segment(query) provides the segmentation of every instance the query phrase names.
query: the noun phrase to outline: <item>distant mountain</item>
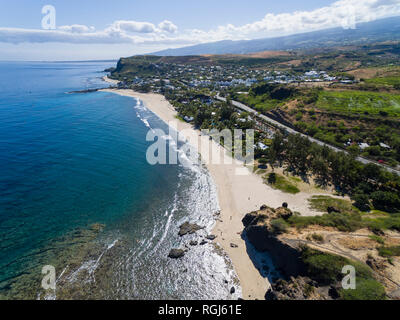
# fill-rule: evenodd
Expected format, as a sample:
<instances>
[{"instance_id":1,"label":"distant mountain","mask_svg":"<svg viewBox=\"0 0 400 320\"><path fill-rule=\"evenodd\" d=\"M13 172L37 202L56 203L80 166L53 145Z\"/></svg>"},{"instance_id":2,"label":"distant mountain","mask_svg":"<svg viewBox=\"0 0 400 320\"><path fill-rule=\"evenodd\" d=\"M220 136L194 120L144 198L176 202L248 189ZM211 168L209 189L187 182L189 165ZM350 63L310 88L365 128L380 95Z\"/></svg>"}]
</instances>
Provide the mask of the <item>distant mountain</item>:
<instances>
[{"instance_id":1,"label":"distant mountain","mask_svg":"<svg viewBox=\"0 0 400 320\"><path fill-rule=\"evenodd\" d=\"M364 44L381 41L396 40L400 40L400 16L373 21L371 22L358 24L355 30L350 29L336 28L280 37L251 40L233 41L229 40L202 44L174 49L169 49L153 53L154 55L167 56L180 56L191 55L214 54L243 54L262 51L279 50L309 49L314 48Z\"/></svg>"}]
</instances>

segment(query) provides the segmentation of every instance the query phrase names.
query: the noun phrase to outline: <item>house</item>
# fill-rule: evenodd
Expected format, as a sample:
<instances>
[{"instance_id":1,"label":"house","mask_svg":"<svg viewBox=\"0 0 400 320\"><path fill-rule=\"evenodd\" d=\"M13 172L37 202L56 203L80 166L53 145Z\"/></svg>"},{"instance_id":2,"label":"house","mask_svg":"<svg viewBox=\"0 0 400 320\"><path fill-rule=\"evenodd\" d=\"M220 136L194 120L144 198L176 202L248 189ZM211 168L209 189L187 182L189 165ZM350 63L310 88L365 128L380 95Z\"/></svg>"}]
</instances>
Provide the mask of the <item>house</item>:
<instances>
[{"instance_id":1,"label":"house","mask_svg":"<svg viewBox=\"0 0 400 320\"><path fill-rule=\"evenodd\" d=\"M264 151L268 149L269 147L264 144L260 142L258 142L256 146L260 149Z\"/></svg>"},{"instance_id":2,"label":"house","mask_svg":"<svg viewBox=\"0 0 400 320\"><path fill-rule=\"evenodd\" d=\"M359 146L361 150L363 150L371 146L367 143L359 143Z\"/></svg>"},{"instance_id":3,"label":"house","mask_svg":"<svg viewBox=\"0 0 400 320\"><path fill-rule=\"evenodd\" d=\"M381 147L385 149L391 149L391 147L383 143L379 143L380 147Z\"/></svg>"},{"instance_id":4,"label":"house","mask_svg":"<svg viewBox=\"0 0 400 320\"><path fill-rule=\"evenodd\" d=\"M192 117L186 116L185 115L183 119L187 122L191 122L195 119Z\"/></svg>"}]
</instances>

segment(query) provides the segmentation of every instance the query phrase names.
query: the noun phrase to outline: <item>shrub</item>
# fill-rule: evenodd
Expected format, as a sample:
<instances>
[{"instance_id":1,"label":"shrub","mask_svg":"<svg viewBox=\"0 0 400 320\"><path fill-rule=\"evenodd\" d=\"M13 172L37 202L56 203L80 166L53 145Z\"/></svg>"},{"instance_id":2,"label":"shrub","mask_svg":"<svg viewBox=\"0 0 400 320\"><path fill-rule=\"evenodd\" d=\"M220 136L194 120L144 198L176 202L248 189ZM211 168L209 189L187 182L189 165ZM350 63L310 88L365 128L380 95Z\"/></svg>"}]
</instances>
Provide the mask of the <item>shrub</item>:
<instances>
[{"instance_id":1,"label":"shrub","mask_svg":"<svg viewBox=\"0 0 400 320\"><path fill-rule=\"evenodd\" d=\"M390 247L382 247L378 249L379 254L384 257L400 256L400 246L392 246Z\"/></svg>"},{"instance_id":2,"label":"shrub","mask_svg":"<svg viewBox=\"0 0 400 320\"><path fill-rule=\"evenodd\" d=\"M375 235L370 235L369 238L379 243L380 244L384 245L385 241L382 237Z\"/></svg>"},{"instance_id":3,"label":"shrub","mask_svg":"<svg viewBox=\"0 0 400 320\"><path fill-rule=\"evenodd\" d=\"M269 184L273 184L276 183L276 173L270 173L268 176L268 182Z\"/></svg>"},{"instance_id":4,"label":"shrub","mask_svg":"<svg viewBox=\"0 0 400 320\"><path fill-rule=\"evenodd\" d=\"M312 249L306 248L302 253L303 262L305 263L309 276L321 284L327 285L332 284L339 280L344 276L341 272L343 267L348 264L347 259L343 257L329 254L318 251Z\"/></svg>"},{"instance_id":5,"label":"shrub","mask_svg":"<svg viewBox=\"0 0 400 320\"><path fill-rule=\"evenodd\" d=\"M349 289L347 290L341 289L339 293L340 297L345 300L384 300L386 295L385 294L385 290L382 284L373 279L364 279L357 277L356 282L356 289Z\"/></svg>"},{"instance_id":6,"label":"shrub","mask_svg":"<svg viewBox=\"0 0 400 320\"><path fill-rule=\"evenodd\" d=\"M271 225L272 231L274 234L281 234L286 232L288 228L288 225L284 219L280 218L279 218L271 221Z\"/></svg>"},{"instance_id":7,"label":"shrub","mask_svg":"<svg viewBox=\"0 0 400 320\"><path fill-rule=\"evenodd\" d=\"M324 237L322 235L314 233L314 234L311 235L311 238L316 241L318 242L322 242L324 241Z\"/></svg>"},{"instance_id":8,"label":"shrub","mask_svg":"<svg viewBox=\"0 0 400 320\"><path fill-rule=\"evenodd\" d=\"M400 209L400 199L398 195L392 192L376 191L371 194L371 197L374 207L379 210L390 212L396 211Z\"/></svg>"},{"instance_id":9,"label":"shrub","mask_svg":"<svg viewBox=\"0 0 400 320\"><path fill-rule=\"evenodd\" d=\"M370 210L371 208L369 202L369 198L367 195L363 194L356 194L351 198L354 200L354 204L353 205L360 210L364 212L366 212Z\"/></svg>"}]
</instances>

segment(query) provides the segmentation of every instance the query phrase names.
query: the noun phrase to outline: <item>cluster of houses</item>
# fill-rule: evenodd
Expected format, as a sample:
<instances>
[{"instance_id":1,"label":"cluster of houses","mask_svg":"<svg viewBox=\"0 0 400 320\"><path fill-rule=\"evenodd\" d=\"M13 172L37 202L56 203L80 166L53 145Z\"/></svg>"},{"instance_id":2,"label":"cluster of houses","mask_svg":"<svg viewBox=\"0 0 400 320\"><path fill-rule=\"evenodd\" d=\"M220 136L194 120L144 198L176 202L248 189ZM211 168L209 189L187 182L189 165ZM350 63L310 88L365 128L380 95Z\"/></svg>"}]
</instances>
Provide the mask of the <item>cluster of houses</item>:
<instances>
[{"instance_id":1,"label":"cluster of houses","mask_svg":"<svg viewBox=\"0 0 400 320\"><path fill-rule=\"evenodd\" d=\"M126 87L130 85L145 86L149 86L154 91L160 91L162 87L171 90L179 90L183 88L209 88L213 90L221 90L233 87L249 87L258 82L264 81L272 83L284 84L306 82L334 82L351 83L355 80L340 78L330 75L325 71L310 70L302 74L295 74L288 72L262 70L260 69L251 69L244 66L227 65L223 66L215 65L183 64L171 63L162 63L153 65L158 69L159 77L153 75L138 77L128 81L125 78L120 84L121 87Z\"/></svg>"},{"instance_id":2,"label":"cluster of houses","mask_svg":"<svg viewBox=\"0 0 400 320\"><path fill-rule=\"evenodd\" d=\"M325 71L319 71L311 70L301 75L285 74L280 73L282 72L277 72L267 75L263 80L267 82L274 83L285 84L299 82L333 82L338 81L337 77L331 76ZM348 81L346 79L342 81Z\"/></svg>"}]
</instances>

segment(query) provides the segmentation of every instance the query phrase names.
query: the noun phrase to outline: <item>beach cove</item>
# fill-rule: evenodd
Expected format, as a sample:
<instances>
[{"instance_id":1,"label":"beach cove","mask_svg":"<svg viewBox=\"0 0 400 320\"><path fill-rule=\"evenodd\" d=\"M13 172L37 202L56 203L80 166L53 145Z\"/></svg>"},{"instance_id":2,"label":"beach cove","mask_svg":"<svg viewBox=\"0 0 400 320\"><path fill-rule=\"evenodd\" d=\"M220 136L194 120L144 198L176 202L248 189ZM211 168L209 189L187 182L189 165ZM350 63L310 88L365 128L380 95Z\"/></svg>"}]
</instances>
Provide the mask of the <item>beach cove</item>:
<instances>
[{"instance_id":1,"label":"beach cove","mask_svg":"<svg viewBox=\"0 0 400 320\"><path fill-rule=\"evenodd\" d=\"M234 162L230 164L219 164L207 163L206 166L215 184L217 189L220 212L212 233L217 236L215 242L219 244L229 257L238 276L242 290L243 299L264 299L270 284L267 278L262 275L254 258L254 249L242 237L243 226L242 221L245 214L258 209L265 204L271 207L279 207L286 201L292 211L296 211L303 215L311 215L322 214L318 212L313 212L308 206L308 198L317 194L326 194L322 189L320 193L310 192L301 192L297 194L288 194L272 188L264 183L261 177L253 173L242 164ZM104 89L103 91L139 99L143 102L145 106L162 120L184 135L190 145L207 145L210 136L204 136L197 130L193 129L189 123L177 120L177 113L171 104L161 94L135 92L129 89ZM214 154L224 155L225 149L212 140L211 149L198 150L202 159L209 159L210 152ZM240 171L247 170L247 174L236 174ZM106 82L111 79L105 78ZM115 80L111 80L115 84Z\"/></svg>"}]
</instances>

